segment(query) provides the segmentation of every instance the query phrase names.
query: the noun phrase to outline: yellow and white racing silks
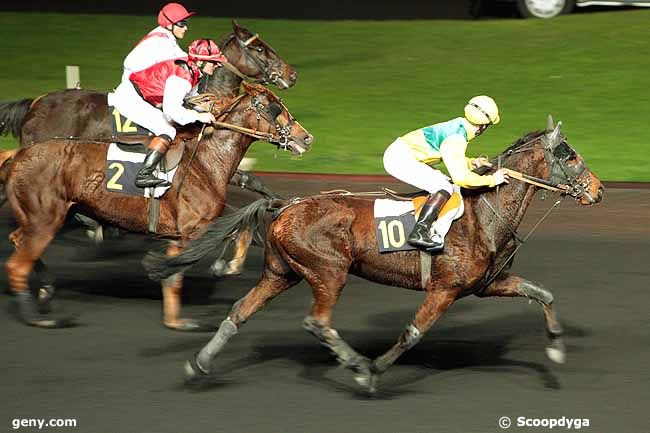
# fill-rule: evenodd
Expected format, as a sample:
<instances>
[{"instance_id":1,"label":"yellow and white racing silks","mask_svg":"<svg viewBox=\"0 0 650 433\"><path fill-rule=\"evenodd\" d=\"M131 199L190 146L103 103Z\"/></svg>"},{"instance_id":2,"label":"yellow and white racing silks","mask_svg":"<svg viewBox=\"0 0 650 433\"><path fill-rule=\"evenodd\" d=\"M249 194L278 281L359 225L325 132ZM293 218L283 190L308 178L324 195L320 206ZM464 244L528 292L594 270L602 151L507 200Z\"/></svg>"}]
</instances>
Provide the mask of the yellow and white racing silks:
<instances>
[{"instance_id":1,"label":"yellow and white racing silks","mask_svg":"<svg viewBox=\"0 0 650 433\"><path fill-rule=\"evenodd\" d=\"M433 165L442 161L446 166L454 184L467 188L474 188L484 186L495 186L495 178L491 175L482 176L472 172L471 159L465 157L468 140L468 135L461 118L456 118L449 121L425 127L408 133L400 137L408 146L417 160L428 165Z\"/></svg>"}]
</instances>

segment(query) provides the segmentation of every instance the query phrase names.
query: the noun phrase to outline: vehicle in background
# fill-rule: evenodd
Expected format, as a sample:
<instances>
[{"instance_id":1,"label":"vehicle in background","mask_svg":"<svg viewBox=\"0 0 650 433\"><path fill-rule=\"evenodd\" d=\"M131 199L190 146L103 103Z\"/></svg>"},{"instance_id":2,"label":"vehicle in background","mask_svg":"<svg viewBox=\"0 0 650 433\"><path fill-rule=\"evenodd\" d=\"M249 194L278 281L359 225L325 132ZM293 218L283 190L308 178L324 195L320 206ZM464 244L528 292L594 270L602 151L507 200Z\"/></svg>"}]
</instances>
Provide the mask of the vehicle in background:
<instances>
[{"instance_id":1,"label":"vehicle in background","mask_svg":"<svg viewBox=\"0 0 650 433\"><path fill-rule=\"evenodd\" d=\"M471 13L475 16L480 16L485 9L493 4L502 3L511 3L515 4L518 11L524 18L551 18L571 12L575 6L583 7L586 6L629 6L650 7L650 0L471 0Z\"/></svg>"}]
</instances>

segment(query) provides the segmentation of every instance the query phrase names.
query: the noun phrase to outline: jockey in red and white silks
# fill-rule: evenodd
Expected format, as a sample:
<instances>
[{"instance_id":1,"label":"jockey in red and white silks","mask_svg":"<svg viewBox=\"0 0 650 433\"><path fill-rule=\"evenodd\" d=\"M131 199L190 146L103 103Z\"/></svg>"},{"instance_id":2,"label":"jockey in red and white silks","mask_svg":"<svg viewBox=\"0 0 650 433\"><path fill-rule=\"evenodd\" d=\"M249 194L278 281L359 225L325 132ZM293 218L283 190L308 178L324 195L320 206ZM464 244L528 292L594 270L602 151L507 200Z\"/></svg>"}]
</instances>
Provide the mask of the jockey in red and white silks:
<instances>
[{"instance_id":1,"label":"jockey in red and white silks","mask_svg":"<svg viewBox=\"0 0 650 433\"><path fill-rule=\"evenodd\" d=\"M123 63L124 71L122 77L122 82L128 81L131 74L145 69L162 61L186 57L187 55L178 44L177 39L183 39L188 28L187 19L196 12L189 12L181 5L177 3L167 3L160 11L158 15L158 26L148 33L132 50L126 57Z\"/></svg>"},{"instance_id":2,"label":"jockey in red and white silks","mask_svg":"<svg viewBox=\"0 0 650 433\"><path fill-rule=\"evenodd\" d=\"M476 96L467 103L464 109L465 116L415 130L396 139L384 152L384 167L389 174L398 179L429 192L430 194L420 213L416 224L408 239L409 244L431 251L439 251L444 247L443 237L437 233L431 233L432 225L452 193L452 185L446 175L432 166L443 161L454 183L462 187L473 188L484 186L494 186L508 181L508 176L501 169L492 175L482 176L470 171L482 164L482 160L466 158L465 154L468 142L485 131L489 125L496 124L500 121L499 110L493 99L488 96Z\"/></svg>"},{"instance_id":3,"label":"jockey in red and white silks","mask_svg":"<svg viewBox=\"0 0 650 433\"><path fill-rule=\"evenodd\" d=\"M136 186L143 188L147 187L166 186L164 181L152 175L154 170L176 135L176 130L171 122L183 125L195 122L210 123L215 120L213 114L188 109L183 106L184 99L189 95L196 94L196 87L203 73L211 76L216 68L227 61L214 41L207 39L199 39L190 45L187 57L160 62L143 70L131 74L128 81L121 83L113 94L109 94L109 104L115 106L119 112L134 122L153 132L156 136L148 145L149 150L143 166L136 179Z\"/></svg>"}]
</instances>

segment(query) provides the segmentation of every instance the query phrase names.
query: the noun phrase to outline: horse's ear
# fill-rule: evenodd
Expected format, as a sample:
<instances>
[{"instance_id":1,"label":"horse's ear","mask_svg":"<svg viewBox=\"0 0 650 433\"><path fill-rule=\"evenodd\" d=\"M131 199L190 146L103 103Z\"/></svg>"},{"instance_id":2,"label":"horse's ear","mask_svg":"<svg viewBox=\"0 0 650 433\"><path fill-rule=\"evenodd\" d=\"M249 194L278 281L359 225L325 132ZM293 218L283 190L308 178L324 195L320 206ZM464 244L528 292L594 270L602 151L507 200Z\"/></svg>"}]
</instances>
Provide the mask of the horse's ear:
<instances>
[{"instance_id":1,"label":"horse's ear","mask_svg":"<svg viewBox=\"0 0 650 433\"><path fill-rule=\"evenodd\" d=\"M548 131L552 131L554 128L554 122L551 114L549 114L547 120L547 126L546 130Z\"/></svg>"},{"instance_id":2,"label":"horse's ear","mask_svg":"<svg viewBox=\"0 0 650 433\"><path fill-rule=\"evenodd\" d=\"M247 29L241 26L233 19L232 21L233 31L240 36L244 38L247 33L250 33Z\"/></svg>"},{"instance_id":3,"label":"horse's ear","mask_svg":"<svg viewBox=\"0 0 650 433\"><path fill-rule=\"evenodd\" d=\"M562 122L560 121L559 121L551 133L549 138L552 146L554 146L558 145L560 141L561 131Z\"/></svg>"}]
</instances>

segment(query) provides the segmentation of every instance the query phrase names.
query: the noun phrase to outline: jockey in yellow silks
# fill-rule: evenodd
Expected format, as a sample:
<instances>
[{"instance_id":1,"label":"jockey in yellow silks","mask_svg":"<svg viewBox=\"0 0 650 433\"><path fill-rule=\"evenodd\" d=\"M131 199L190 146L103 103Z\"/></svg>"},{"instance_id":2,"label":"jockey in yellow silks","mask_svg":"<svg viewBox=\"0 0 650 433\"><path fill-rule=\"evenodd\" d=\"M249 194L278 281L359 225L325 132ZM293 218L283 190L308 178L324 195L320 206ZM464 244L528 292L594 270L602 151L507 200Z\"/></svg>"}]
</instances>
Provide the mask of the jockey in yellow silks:
<instances>
[{"instance_id":1,"label":"jockey in yellow silks","mask_svg":"<svg viewBox=\"0 0 650 433\"><path fill-rule=\"evenodd\" d=\"M430 228L453 191L452 184L447 176L432 166L442 161L446 166L453 183L464 188L473 188L485 186L491 187L508 182L508 175L501 169L491 175L479 175L471 171L483 164L484 160L480 158L474 159L466 158L465 153L469 141L483 133L489 126L500 122L499 110L494 100L488 96L476 96L469 100L464 109L464 116L415 130L396 139L385 151L383 160L386 171L394 177L416 187L427 190L430 194L420 213L415 226L408 239L409 244L430 251L440 251L444 245L444 238Z\"/></svg>"}]
</instances>

